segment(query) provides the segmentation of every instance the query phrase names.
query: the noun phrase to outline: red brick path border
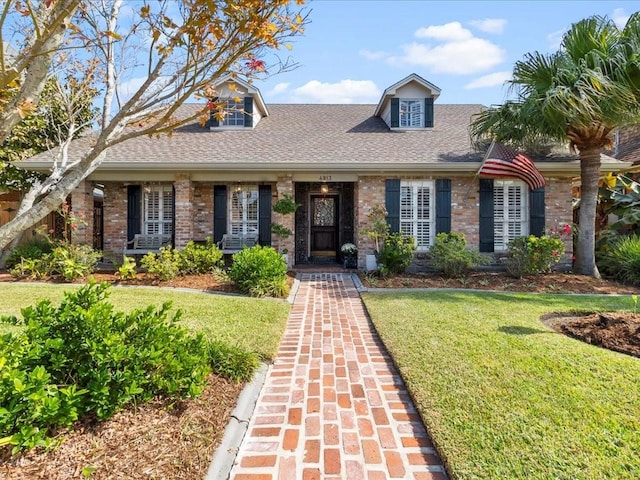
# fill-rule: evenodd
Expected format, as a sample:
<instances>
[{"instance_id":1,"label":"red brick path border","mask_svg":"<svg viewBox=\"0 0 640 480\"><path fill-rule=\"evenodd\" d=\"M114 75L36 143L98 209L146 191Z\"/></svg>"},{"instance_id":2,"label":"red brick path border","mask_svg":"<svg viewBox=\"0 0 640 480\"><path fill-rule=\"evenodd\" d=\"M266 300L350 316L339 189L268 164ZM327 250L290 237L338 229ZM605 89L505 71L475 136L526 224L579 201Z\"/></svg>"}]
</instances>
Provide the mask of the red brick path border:
<instances>
[{"instance_id":1,"label":"red brick path border","mask_svg":"<svg viewBox=\"0 0 640 480\"><path fill-rule=\"evenodd\" d=\"M350 275L335 273L305 273L300 276L300 284L274 364L270 368L247 433L243 441L230 476L234 480L306 480L325 479L372 480L395 478L422 480L446 480L444 470L403 383L372 326Z\"/></svg>"}]
</instances>

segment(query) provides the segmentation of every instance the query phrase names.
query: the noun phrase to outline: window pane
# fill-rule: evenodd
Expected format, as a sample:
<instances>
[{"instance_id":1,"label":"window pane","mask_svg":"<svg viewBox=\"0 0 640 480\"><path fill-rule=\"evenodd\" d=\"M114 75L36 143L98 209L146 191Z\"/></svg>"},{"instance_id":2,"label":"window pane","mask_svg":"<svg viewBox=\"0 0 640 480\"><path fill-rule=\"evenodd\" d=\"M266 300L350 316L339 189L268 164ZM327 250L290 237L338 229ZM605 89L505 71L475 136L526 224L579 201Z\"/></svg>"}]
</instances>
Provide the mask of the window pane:
<instances>
[{"instance_id":1,"label":"window pane","mask_svg":"<svg viewBox=\"0 0 640 480\"><path fill-rule=\"evenodd\" d=\"M527 190L523 182L511 180L502 181L496 180L494 183L494 248L497 252L506 250L510 241L517 237L523 236L527 234L527 225L528 217L526 199Z\"/></svg>"},{"instance_id":2,"label":"window pane","mask_svg":"<svg viewBox=\"0 0 640 480\"><path fill-rule=\"evenodd\" d=\"M242 100L238 102L233 99L229 99L226 103L225 112L225 116L222 124L230 126L244 126L244 101Z\"/></svg>"},{"instance_id":3,"label":"window pane","mask_svg":"<svg viewBox=\"0 0 640 480\"><path fill-rule=\"evenodd\" d=\"M427 187L417 187L417 220L430 220L430 189Z\"/></svg>"},{"instance_id":4,"label":"window pane","mask_svg":"<svg viewBox=\"0 0 640 480\"><path fill-rule=\"evenodd\" d=\"M405 220L414 219L414 209L413 188L410 186L401 186L400 197L400 219Z\"/></svg>"},{"instance_id":5,"label":"window pane","mask_svg":"<svg viewBox=\"0 0 640 480\"><path fill-rule=\"evenodd\" d=\"M258 216L259 210L258 203L259 195L257 186L253 185L245 186L230 192L229 211L229 225L228 229L231 234L245 234L258 233Z\"/></svg>"},{"instance_id":6,"label":"window pane","mask_svg":"<svg viewBox=\"0 0 640 480\"><path fill-rule=\"evenodd\" d=\"M426 250L433 242L434 228L432 211L434 199L432 197L434 194L433 181L402 181L400 192L400 231L405 234L413 237L416 241L417 247L422 250Z\"/></svg>"},{"instance_id":7,"label":"window pane","mask_svg":"<svg viewBox=\"0 0 640 480\"><path fill-rule=\"evenodd\" d=\"M423 107L423 101L415 100L400 100L400 109L399 113L400 119L400 127L422 127Z\"/></svg>"}]
</instances>

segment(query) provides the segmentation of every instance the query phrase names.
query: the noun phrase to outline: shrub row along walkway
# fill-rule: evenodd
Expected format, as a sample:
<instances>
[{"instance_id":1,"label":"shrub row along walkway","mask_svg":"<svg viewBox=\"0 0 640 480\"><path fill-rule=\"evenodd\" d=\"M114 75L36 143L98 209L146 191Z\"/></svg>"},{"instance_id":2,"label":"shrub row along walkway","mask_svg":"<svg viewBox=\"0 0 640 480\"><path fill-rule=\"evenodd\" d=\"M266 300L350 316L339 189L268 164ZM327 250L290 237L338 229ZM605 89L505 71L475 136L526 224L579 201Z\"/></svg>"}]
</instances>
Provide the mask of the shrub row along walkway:
<instances>
[{"instance_id":1,"label":"shrub row along walkway","mask_svg":"<svg viewBox=\"0 0 640 480\"><path fill-rule=\"evenodd\" d=\"M300 276L300 285L276 359L269 372L230 477L235 480L258 479L331 479L368 480L394 478L445 480L444 470L403 383L372 326L350 275L337 273L305 273Z\"/></svg>"}]
</instances>

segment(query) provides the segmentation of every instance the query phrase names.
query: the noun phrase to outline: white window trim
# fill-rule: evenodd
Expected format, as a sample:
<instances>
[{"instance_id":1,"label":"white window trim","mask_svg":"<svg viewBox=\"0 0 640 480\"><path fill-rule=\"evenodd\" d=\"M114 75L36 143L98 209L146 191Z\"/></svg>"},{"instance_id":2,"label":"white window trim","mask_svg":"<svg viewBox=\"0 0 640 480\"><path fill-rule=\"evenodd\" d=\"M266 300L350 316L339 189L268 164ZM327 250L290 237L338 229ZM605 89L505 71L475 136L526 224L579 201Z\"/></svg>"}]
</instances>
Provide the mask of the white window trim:
<instances>
[{"instance_id":1,"label":"white window trim","mask_svg":"<svg viewBox=\"0 0 640 480\"><path fill-rule=\"evenodd\" d=\"M398 120L399 128L404 129L419 129L424 128L425 122L425 100L418 98L399 98L399 105ZM417 103L420 107L419 116L419 125L402 125L402 120L403 116L402 111L402 102L413 102Z\"/></svg>"},{"instance_id":2,"label":"white window trim","mask_svg":"<svg viewBox=\"0 0 640 480\"><path fill-rule=\"evenodd\" d=\"M141 231L145 234L150 234L154 233L171 235L173 232L173 202L169 205L165 205L164 196L165 192L169 192L173 200L173 185L152 185L145 187L143 197L143 204L142 227ZM159 192L158 219L149 219L149 193ZM151 232L149 228L152 225L158 225L158 232Z\"/></svg>"},{"instance_id":3,"label":"white window trim","mask_svg":"<svg viewBox=\"0 0 640 480\"><path fill-rule=\"evenodd\" d=\"M402 205L400 205L400 230L404 231L402 228L403 224L411 223L411 227L409 235L415 238L417 247L416 251L421 252L428 251L433 244L435 239L436 218L435 205L435 180L401 180L400 190L404 187L412 187L413 207L412 218L403 218ZM429 201L428 220L418 220L417 198L417 187L429 187ZM427 224L429 231L429 245L418 245L418 239L415 234L419 223Z\"/></svg>"},{"instance_id":4,"label":"white window trim","mask_svg":"<svg viewBox=\"0 0 640 480\"><path fill-rule=\"evenodd\" d=\"M229 189L228 202L227 229L227 233L246 234L259 233L259 217L260 213L259 206L259 187L256 185L243 185L236 189ZM255 196L256 209L255 210L255 219L249 219L248 200L253 197L246 196L247 192ZM236 195L241 192L243 197L239 200L243 203L240 211L242 218L237 215L234 219L234 195Z\"/></svg>"},{"instance_id":5,"label":"white window trim","mask_svg":"<svg viewBox=\"0 0 640 480\"><path fill-rule=\"evenodd\" d=\"M503 252L507 251L509 241L517 237L529 235L529 189L525 182L518 180L494 180L494 252ZM504 189L508 187L520 187L521 195L520 221L512 220L509 215L508 201L508 197L503 194L505 213L502 219L495 216L496 209L495 192L498 187ZM521 230L519 235L509 236L509 224L519 223ZM502 241L496 241L496 236L498 232L498 225L500 224L502 228Z\"/></svg>"}]
</instances>

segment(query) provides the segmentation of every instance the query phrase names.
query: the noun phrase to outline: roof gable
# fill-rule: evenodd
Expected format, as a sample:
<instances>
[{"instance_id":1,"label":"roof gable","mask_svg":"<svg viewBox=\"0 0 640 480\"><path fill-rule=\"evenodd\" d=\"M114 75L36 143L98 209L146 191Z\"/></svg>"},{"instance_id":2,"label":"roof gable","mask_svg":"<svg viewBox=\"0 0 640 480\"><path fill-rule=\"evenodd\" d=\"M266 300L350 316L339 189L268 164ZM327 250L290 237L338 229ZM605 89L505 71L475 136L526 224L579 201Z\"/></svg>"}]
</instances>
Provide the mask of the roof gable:
<instances>
[{"instance_id":1,"label":"roof gable","mask_svg":"<svg viewBox=\"0 0 640 480\"><path fill-rule=\"evenodd\" d=\"M406 77L387 88L383 93L374 113L374 116L380 116L386 107L387 103L398 94L399 90L411 83L415 83L420 87L428 91L430 97L434 99L438 98L441 92L440 88L416 74L412 73Z\"/></svg>"},{"instance_id":2,"label":"roof gable","mask_svg":"<svg viewBox=\"0 0 640 480\"><path fill-rule=\"evenodd\" d=\"M221 93L223 97L241 96L245 96L245 94L252 97L261 117L265 117L269 115L268 109L258 88L257 88L248 82L231 74L226 74L219 78L214 84L217 90ZM231 83L244 90L244 92L241 90L234 90L228 87Z\"/></svg>"}]
</instances>

